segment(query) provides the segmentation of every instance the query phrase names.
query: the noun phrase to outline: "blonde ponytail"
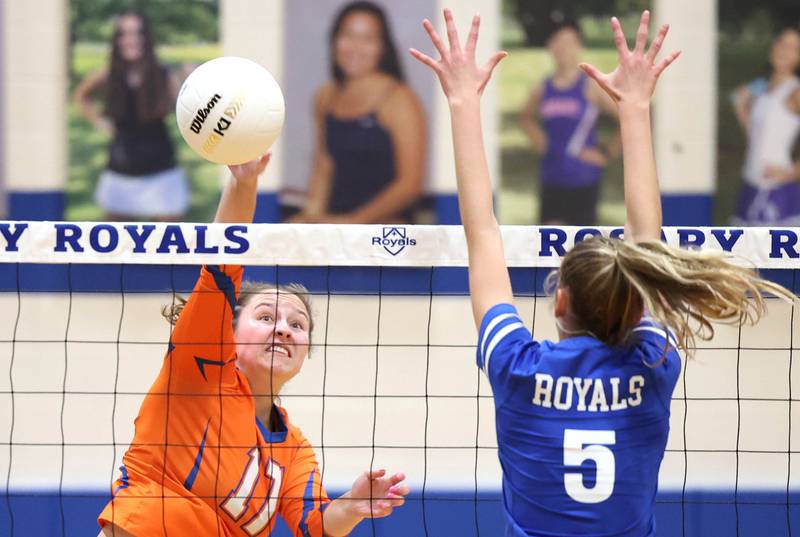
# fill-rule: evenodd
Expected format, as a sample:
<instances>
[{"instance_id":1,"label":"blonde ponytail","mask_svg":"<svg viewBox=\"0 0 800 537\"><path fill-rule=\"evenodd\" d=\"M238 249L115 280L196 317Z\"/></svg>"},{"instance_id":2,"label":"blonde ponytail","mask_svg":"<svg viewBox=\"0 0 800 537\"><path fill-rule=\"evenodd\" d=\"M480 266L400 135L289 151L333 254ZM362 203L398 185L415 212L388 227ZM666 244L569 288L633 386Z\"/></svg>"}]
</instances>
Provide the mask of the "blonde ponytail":
<instances>
[{"instance_id":1,"label":"blonde ponytail","mask_svg":"<svg viewBox=\"0 0 800 537\"><path fill-rule=\"evenodd\" d=\"M731 255L719 252L683 250L654 240L635 244L614 239L594 238L578 244L566 255L559 270L551 275L550 287L561 286L569 289L572 311L584 330L590 331L610 346L625 344L643 310L676 334L678 347L688 354L695 348L695 337L709 341L714 335L714 322L755 324L766 312L765 292L792 302L796 297L784 287L760 278L755 270L733 264Z\"/></svg>"}]
</instances>

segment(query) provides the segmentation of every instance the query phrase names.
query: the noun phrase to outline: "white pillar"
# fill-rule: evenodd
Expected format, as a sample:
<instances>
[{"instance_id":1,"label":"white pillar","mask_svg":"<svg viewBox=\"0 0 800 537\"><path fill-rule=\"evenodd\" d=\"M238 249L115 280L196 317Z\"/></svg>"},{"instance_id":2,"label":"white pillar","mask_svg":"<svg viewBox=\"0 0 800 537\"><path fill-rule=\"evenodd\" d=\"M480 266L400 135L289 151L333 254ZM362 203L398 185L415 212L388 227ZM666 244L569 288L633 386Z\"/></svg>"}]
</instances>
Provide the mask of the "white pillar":
<instances>
[{"instance_id":1,"label":"white pillar","mask_svg":"<svg viewBox=\"0 0 800 537\"><path fill-rule=\"evenodd\" d=\"M9 217L29 219L59 219L63 217L64 190L68 172L67 141L67 82L68 0L17 0L3 3L4 11L0 28L4 90L2 94L4 115L2 174L9 197Z\"/></svg>"},{"instance_id":2,"label":"white pillar","mask_svg":"<svg viewBox=\"0 0 800 537\"><path fill-rule=\"evenodd\" d=\"M439 223L449 224L458 223L456 179L449 111L446 100L437 82L433 116L431 120L431 150L433 155L431 170L431 192L435 197ZM482 16L478 48L476 56L479 65L500 48L500 33L501 11L500 0L461 0L457 3L440 0L436 16L433 21L440 35L446 40L446 32L441 12L444 7L452 7L462 41L467 37L473 15L478 12ZM482 99L481 114L486 153L491 177L495 185L499 185L500 179L499 152L499 112L496 103L497 86L499 75L496 69L492 82L486 88ZM426 44L422 50L431 50L432 46Z\"/></svg>"},{"instance_id":3,"label":"white pillar","mask_svg":"<svg viewBox=\"0 0 800 537\"><path fill-rule=\"evenodd\" d=\"M655 136L655 149L663 197L665 224L711 225L712 201L716 185L717 71L717 0L656 0L654 12L656 22L653 26L654 30L665 22L670 23L670 32L661 56L675 49L682 49L682 56L668 69L659 82L655 104L654 130Z\"/></svg>"},{"instance_id":4,"label":"white pillar","mask_svg":"<svg viewBox=\"0 0 800 537\"><path fill-rule=\"evenodd\" d=\"M285 0L220 0L220 31L223 55L240 56L255 61L268 69L282 87L285 79L284 72L284 56ZM277 221L277 194L282 168L282 142L280 138L272 149L273 155L269 168L259 184L259 201L255 221Z\"/></svg>"}]
</instances>

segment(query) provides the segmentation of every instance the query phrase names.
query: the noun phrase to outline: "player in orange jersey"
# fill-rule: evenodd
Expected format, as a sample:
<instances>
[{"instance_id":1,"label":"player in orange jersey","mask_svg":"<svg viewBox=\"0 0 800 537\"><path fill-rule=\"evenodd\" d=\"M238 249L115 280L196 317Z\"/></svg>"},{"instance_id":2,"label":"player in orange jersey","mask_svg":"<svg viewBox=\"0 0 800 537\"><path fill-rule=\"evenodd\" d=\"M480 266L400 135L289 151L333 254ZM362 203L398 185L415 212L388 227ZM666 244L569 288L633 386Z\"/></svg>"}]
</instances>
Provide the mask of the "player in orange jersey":
<instances>
[{"instance_id":1,"label":"player in orange jersey","mask_svg":"<svg viewBox=\"0 0 800 537\"><path fill-rule=\"evenodd\" d=\"M308 352L312 318L306 292L302 286L277 287L262 285L239 294L243 268L231 265L215 267L206 265L174 328L161 372L143 402L136 423L135 437L123 459L120 478L114 484L113 497L98 518L102 536L268 536L279 513L297 537L343 536L365 518L387 517L409 492L402 473L387 476L385 470L366 472L357 478L351 490L332 502L325 494L313 448L298 429L290 424L287 412L273 402L284 384L299 372ZM233 176L222 194L215 223L252 222L255 205L257 178L269 161L268 155L259 160L229 168Z\"/></svg>"}]
</instances>

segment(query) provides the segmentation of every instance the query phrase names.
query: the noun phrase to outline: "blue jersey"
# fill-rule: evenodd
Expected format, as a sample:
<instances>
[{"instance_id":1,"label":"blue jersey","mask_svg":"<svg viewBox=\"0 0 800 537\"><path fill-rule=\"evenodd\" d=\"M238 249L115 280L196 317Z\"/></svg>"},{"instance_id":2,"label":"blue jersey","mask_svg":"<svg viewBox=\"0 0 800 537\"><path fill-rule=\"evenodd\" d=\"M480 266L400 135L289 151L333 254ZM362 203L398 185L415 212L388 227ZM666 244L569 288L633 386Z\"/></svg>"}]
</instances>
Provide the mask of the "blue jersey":
<instances>
[{"instance_id":1,"label":"blue jersey","mask_svg":"<svg viewBox=\"0 0 800 537\"><path fill-rule=\"evenodd\" d=\"M612 348L592 337L573 337L557 343L534 341L512 305L500 303L488 311L480 327L477 363L489 378L494 394L499 459L503 470L503 493L510 537L648 537L656 534L653 510L660 466L668 438L670 401L682 367L673 337L646 317L635 330L635 341L629 348ZM667 340L670 348L662 361Z\"/></svg>"}]
</instances>

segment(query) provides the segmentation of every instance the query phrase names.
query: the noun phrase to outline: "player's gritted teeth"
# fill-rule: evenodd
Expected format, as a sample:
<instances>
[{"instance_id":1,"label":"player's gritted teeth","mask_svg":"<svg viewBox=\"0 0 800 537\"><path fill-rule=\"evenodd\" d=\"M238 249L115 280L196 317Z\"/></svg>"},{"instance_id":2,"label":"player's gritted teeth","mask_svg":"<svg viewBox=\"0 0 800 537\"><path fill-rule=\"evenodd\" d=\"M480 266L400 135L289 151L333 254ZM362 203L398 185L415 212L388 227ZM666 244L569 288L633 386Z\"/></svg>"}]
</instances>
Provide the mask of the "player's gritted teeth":
<instances>
[{"instance_id":1,"label":"player's gritted teeth","mask_svg":"<svg viewBox=\"0 0 800 537\"><path fill-rule=\"evenodd\" d=\"M284 355L290 358L292 354L291 349L289 346L281 344L269 344L266 348L266 352L270 352L273 354L277 354Z\"/></svg>"}]
</instances>

